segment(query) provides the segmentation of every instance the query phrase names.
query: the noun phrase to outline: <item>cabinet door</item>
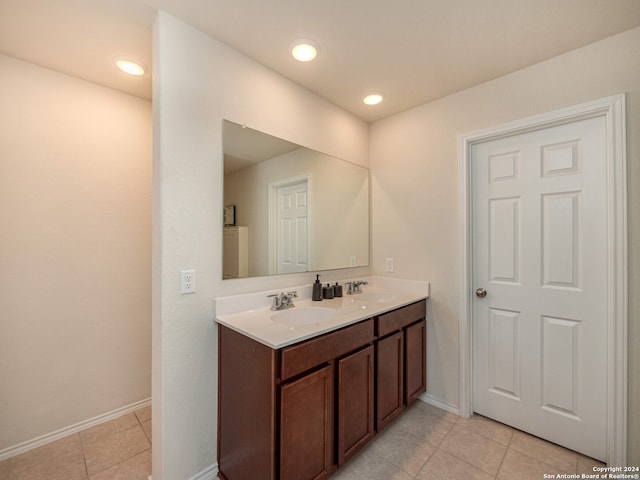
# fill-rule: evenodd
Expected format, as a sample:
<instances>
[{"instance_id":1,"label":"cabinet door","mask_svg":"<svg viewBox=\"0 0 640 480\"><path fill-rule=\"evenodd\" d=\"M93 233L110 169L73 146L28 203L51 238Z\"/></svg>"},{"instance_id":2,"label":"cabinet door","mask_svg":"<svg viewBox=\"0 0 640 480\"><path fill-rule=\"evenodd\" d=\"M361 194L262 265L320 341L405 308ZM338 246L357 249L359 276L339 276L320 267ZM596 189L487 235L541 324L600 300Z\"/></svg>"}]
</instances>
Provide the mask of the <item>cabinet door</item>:
<instances>
[{"instance_id":1,"label":"cabinet door","mask_svg":"<svg viewBox=\"0 0 640 480\"><path fill-rule=\"evenodd\" d=\"M374 396L374 346L368 346L349 356L342 359L338 362L338 465L342 465L346 461L371 439L374 434Z\"/></svg>"},{"instance_id":2,"label":"cabinet door","mask_svg":"<svg viewBox=\"0 0 640 480\"><path fill-rule=\"evenodd\" d=\"M284 385L281 389L280 463L280 480L319 480L327 477L333 470L333 391L333 366L327 366L291 383Z\"/></svg>"},{"instance_id":3,"label":"cabinet door","mask_svg":"<svg viewBox=\"0 0 640 480\"><path fill-rule=\"evenodd\" d=\"M258 480L276 480L278 464L274 453L277 446L275 442L277 427L277 394L275 382L276 352L270 348L222 325L218 325L218 461L220 478L231 480L245 479Z\"/></svg>"},{"instance_id":4,"label":"cabinet door","mask_svg":"<svg viewBox=\"0 0 640 480\"><path fill-rule=\"evenodd\" d=\"M376 425L378 431L398 416L403 411L404 392L403 388L404 366L404 336L402 331L378 341L376 345L376 361L377 365L376 380L377 389L376 396L377 403L376 412Z\"/></svg>"},{"instance_id":5,"label":"cabinet door","mask_svg":"<svg viewBox=\"0 0 640 480\"><path fill-rule=\"evenodd\" d=\"M426 391L426 319L410 326L405 329L405 401L408 406L411 403L422 393Z\"/></svg>"}]
</instances>

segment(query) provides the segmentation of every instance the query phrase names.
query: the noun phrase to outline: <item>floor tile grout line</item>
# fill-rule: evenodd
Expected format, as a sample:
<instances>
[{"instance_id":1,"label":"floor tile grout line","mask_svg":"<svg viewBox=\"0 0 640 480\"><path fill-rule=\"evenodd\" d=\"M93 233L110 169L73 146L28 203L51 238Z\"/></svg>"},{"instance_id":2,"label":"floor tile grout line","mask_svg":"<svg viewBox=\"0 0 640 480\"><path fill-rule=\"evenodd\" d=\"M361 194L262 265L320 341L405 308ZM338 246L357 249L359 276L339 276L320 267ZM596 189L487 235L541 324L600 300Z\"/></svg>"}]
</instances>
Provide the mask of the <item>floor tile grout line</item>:
<instances>
[{"instance_id":1,"label":"floor tile grout line","mask_svg":"<svg viewBox=\"0 0 640 480\"><path fill-rule=\"evenodd\" d=\"M75 441L79 442L79 452L76 450L82 457L84 475L83 478L87 480L91 478L88 467L88 460L86 447L82 433L94 428L98 425L94 425L83 430L72 433L63 438L59 439L60 441L66 439L72 440L75 436ZM143 453L151 450L151 441L145 430L139 417L134 412L130 412L135 414L136 424L118 431L109 433L109 435L132 429L137 427L141 429L145 438L148 441L149 447L135 454L124 459L120 462L107 466L98 472L95 472L91 475L95 475L121 464ZM15 456L2 460L0 463L6 466L11 476L14 469L14 464L16 460L24 455L34 455L38 450L48 446L43 444L42 446ZM37 459L36 466L45 465L51 463L52 454L50 453L41 458L41 454L36 456ZM107 423L116 420L121 417L118 417L103 423ZM30 470L26 470L28 476ZM33 464L33 460L29 462Z\"/></svg>"},{"instance_id":2,"label":"floor tile grout line","mask_svg":"<svg viewBox=\"0 0 640 480\"><path fill-rule=\"evenodd\" d=\"M494 423L505 427L511 430L511 435L507 443L507 447L511 442L512 437L513 439L513 435L517 429L511 426L495 420L489 417L486 417L480 414L472 413L472 415L466 419L468 420L474 416L478 416L486 419ZM482 436L487 439L499 444L502 445L502 444L493 438L489 436L482 433L482 432L470 429L460 424L460 428L464 428L470 431ZM463 417L458 417L458 419L465 418ZM458 423L456 420L456 426Z\"/></svg>"},{"instance_id":3,"label":"floor tile grout line","mask_svg":"<svg viewBox=\"0 0 640 480\"><path fill-rule=\"evenodd\" d=\"M519 455L522 455L541 463L549 467L550 471L553 470L565 474L572 474L570 473L556 465L552 465L543 459L532 455L527 452L524 452L516 449L512 449L513 452ZM575 454L578 455L578 452L570 451Z\"/></svg>"},{"instance_id":4,"label":"floor tile grout line","mask_svg":"<svg viewBox=\"0 0 640 480\"><path fill-rule=\"evenodd\" d=\"M496 474L496 480L499 480L498 477L502 468L502 467L506 458L507 453L508 453L513 450L512 447L513 440L515 436L515 434L517 430L513 427L509 426L512 430L511 435L507 444L507 448L504 456L497 473Z\"/></svg>"},{"instance_id":5,"label":"floor tile grout line","mask_svg":"<svg viewBox=\"0 0 640 480\"><path fill-rule=\"evenodd\" d=\"M573 473L577 473L578 467L578 460L581 454L578 452L540 437L518 429L514 429L514 438L516 431L520 433L527 436L532 437L544 443L564 450L575 457L575 463L574 472L569 472L558 466L547 462L544 458L540 458L536 456L531 455L528 451L521 450L517 448L513 447L512 450L518 454L524 455L528 457L543 463L550 467L569 474Z\"/></svg>"},{"instance_id":6,"label":"floor tile grout line","mask_svg":"<svg viewBox=\"0 0 640 480\"><path fill-rule=\"evenodd\" d=\"M147 440L151 444L145 431L141 424L140 420L138 416L135 412L131 412L136 420L137 425L133 425L129 427L124 428L116 432L111 432L106 435L116 435L125 431L133 429L137 427L141 429L144 435ZM123 461L106 466L101 470L93 473L95 475L119 465L144 452L150 449L146 449L122 460ZM84 448L83 451L83 456L85 460L85 466L87 470L87 479L90 478L86 461L86 457L84 457ZM127 414L120 416L123 417L127 415ZM80 432L77 433L80 435Z\"/></svg>"},{"instance_id":7,"label":"floor tile grout line","mask_svg":"<svg viewBox=\"0 0 640 480\"><path fill-rule=\"evenodd\" d=\"M143 423L140 417L138 417L137 411L132 412L134 413L142 429L145 436L149 442L150 446L151 449L152 447L152 435L148 434L146 430L142 424ZM148 418L150 419L144 421L146 422L151 420L151 418ZM145 408L147 407L142 407Z\"/></svg>"},{"instance_id":8,"label":"floor tile grout line","mask_svg":"<svg viewBox=\"0 0 640 480\"><path fill-rule=\"evenodd\" d=\"M483 473L496 479L497 479L499 472L505 457L508 450L508 446L503 445L478 433L468 429L467 429L460 424L460 428L468 431L472 433L476 433L486 439L491 441L495 443L501 447L505 447L505 452L499 467L495 475L490 474L478 466L474 465L459 457L455 454L446 450L440 448L440 445L438 448L443 452L449 455ZM441 442L442 445L446 439L446 438L453 429L452 427L445 437ZM453 426L457 425L457 420L456 422Z\"/></svg>"},{"instance_id":9,"label":"floor tile grout line","mask_svg":"<svg viewBox=\"0 0 640 480\"><path fill-rule=\"evenodd\" d=\"M137 420L139 425L148 441L151 446L151 439L147 433L144 427L140 418L137 413L137 411L135 411L133 412Z\"/></svg>"},{"instance_id":10,"label":"floor tile grout line","mask_svg":"<svg viewBox=\"0 0 640 480\"><path fill-rule=\"evenodd\" d=\"M505 460L508 453L511 449L511 444L515 435L515 431L516 431L513 427L509 426L508 426L511 430L511 435L507 444L506 447L504 454L494 478L498 480L499 475Z\"/></svg>"},{"instance_id":11,"label":"floor tile grout line","mask_svg":"<svg viewBox=\"0 0 640 480\"><path fill-rule=\"evenodd\" d=\"M76 434L78 436L78 440L80 444L80 447L82 455L85 472L87 480L89 480L89 475L87 461L85 453L84 444L82 437L78 431Z\"/></svg>"},{"instance_id":12,"label":"floor tile grout line","mask_svg":"<svg viewBox=\"0 0 640 480\"><path fill-rule=\"evenodd\" d=\"M511 439L510 439L509 443L506 447L500 463L496 472L496 474L494 478L497 480L505 460L508 452L509 452L510 448ZM512 436L511 438L513 438L513 434Z\"/></svg>"},{"instance_id":13,"label":"floor tile grout line","mask_svg":"<svg viewBox=\"0 0 640 480\"><path fill-rule=\"evenodd\" d=\"M494 480L497 479L497 473L493 475L487 472L481 468L477 466L472 464L465 460L459 457L453 453L438 447L438 451L439 450L447 455L454 457L457 460L471 467L476 470L481 472L484 474L494 478ZM499 473L499 468L498 471Z\"/></svg>"}]
</instances>

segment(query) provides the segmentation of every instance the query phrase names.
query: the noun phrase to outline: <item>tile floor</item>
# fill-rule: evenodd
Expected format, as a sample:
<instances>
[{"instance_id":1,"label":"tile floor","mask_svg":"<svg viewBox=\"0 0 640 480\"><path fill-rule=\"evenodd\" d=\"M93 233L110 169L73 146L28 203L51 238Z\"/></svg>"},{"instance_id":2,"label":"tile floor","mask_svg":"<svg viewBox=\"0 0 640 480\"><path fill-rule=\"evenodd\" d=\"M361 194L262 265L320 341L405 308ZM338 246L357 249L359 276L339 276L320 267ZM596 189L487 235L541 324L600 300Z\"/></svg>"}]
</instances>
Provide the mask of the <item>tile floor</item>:
<instances>
[{"instance_id":1,"label":"tile floor","mask_svg":"<svg viewBox=\"0 0 640 480\"><path fill-rule=\"evenodd\" d=\"M151 407L149 406L35 449L0 462L0 480L147 480L151 472Z\"/></svg>"},{"instance_id":2,"label":"tile floor","mask_svg":"<svg viewBox=\"0 0 640 480\"><path fill-rule=\"evenodd\" d=\"M592 473L593 466L603 466L599 462L480 416L465 419L418 401L358 455L334 476L331 480L542 480L545 473ZM0 463L0 480L146 480L151 473L151 407L147 407L9 459Z\"/></svg>"},{"instance_id":3,"label":"tile floor","mask_svg":"<svg viewBox=\"0 0 640 480\"><path fill-rule=\"evenodd\" d=\"M333 480L543 480L544 474L573 473L593 473L593 466L604 466L599 462L481 416L476 416L466 419L418 401L412 406L391 426L376 437L374 441L334 476Z\"/></svg>"}]
</instances>

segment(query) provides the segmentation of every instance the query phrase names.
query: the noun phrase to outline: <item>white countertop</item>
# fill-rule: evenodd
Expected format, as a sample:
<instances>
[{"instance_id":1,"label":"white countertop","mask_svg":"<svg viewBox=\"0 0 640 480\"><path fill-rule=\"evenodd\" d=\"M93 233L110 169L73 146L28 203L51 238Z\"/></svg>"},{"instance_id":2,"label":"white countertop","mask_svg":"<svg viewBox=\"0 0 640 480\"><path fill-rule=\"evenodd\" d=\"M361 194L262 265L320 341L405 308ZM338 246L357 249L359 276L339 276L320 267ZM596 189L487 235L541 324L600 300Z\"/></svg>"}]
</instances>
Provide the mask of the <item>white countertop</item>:
<instances>
[{"instance_id":1,"label":"white countertop","mask_svg":"<svg viewBox=\"0 0 640 480\"><path fill-rule=\"evenodd\" d=\"M362 287L362 292L369 295L347 295L344 287L344 296L328 300L316 301L311 300L312 285L307 285L279 290L238 295L229 297L220 297L215 299L216 313L215 321L268 346L277 349L323 334L417 301L429 297L429 282L404 280L387 277L363 277L369 284ZM294 299L295 308L282 312L307 307L321 307L335 310L337 314L328 320L318 324L302 325L289 325L273 321L272 316L279 313L270 309L272 299L268 295L296 290L299 298ZM366 301L366 297L376 296L380 297L374 301Z\"/></svg>"}]
</instances>

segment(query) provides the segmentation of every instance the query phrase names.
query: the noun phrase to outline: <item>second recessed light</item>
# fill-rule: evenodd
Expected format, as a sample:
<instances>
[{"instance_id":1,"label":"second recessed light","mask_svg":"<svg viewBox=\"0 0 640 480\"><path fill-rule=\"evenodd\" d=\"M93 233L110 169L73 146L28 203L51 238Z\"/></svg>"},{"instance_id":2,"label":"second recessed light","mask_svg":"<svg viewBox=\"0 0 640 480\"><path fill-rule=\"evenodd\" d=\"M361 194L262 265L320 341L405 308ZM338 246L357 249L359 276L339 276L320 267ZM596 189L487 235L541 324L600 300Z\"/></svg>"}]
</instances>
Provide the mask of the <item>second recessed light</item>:
<instances>
[{"instance_id":1,"label":"second recessed light","mask_svg":"<svg viewBox=\"0 0 640 480\"><path fill-rule=\"evenodd\" d=\"M139 62L133 60L125 57L115 57L114 62L117 68L123 72L129 75L136 76L141 76L145 74L147 70L145 66Z\"/></svg>"},{"instance_id":2,"label":"second recessed light","mask_svg":"<svg viewBox=\"0 0 640 480\"><path fill-rule=\"evenodd\" d=\"M317 43L312 40L306 39L299 39L294 42L291 46L291 53L293 57L297 60L301 62L309 62L313 60L317 55L319 51L319 47Z\"/></svg>"},{"instance_id":3,"label":"second recessed light","mask_svg":"<svg viewBox=\"0 0 640 480\"><path fill-rule=\"evenodd\" d=\"M383 93L381 92L373 92L364 96L362 100L365 104L370 105L376 105L382 102L384 97Z\"/></svg>"}]
</instances>

